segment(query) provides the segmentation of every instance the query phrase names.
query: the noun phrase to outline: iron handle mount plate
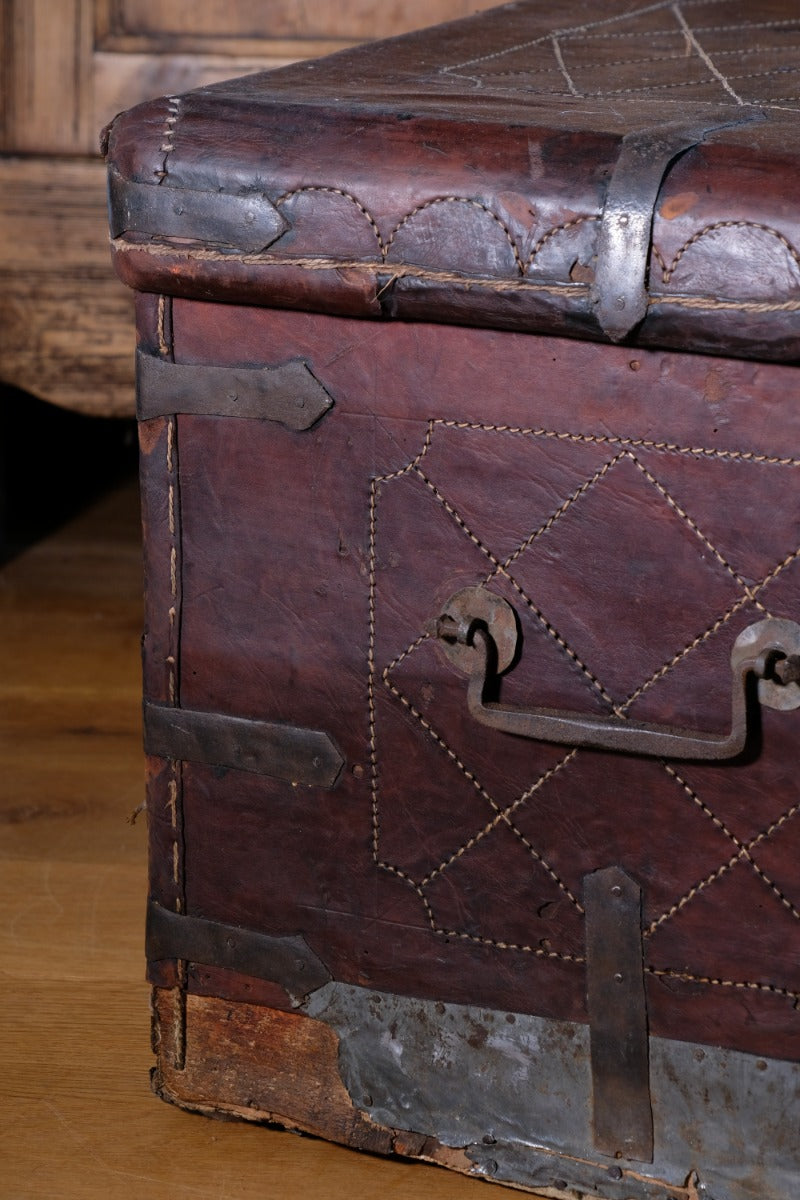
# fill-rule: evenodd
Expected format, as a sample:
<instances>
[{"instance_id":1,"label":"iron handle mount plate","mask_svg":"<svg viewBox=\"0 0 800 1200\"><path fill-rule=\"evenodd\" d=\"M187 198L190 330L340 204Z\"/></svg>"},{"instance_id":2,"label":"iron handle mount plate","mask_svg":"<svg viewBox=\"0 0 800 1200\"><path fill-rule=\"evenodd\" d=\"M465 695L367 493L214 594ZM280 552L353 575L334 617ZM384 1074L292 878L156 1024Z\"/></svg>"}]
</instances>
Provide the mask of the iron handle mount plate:
<instances>
[{"instance_id":1,"label":"iron handle mount plate","mask_svg":"<svg viewBox=\"0 0 800 1200\"><path fill-rule=\"evenodd\" d=\"M437 637L449 661L468 675L467 706L472 717L485 726L522 737L561 744L667 758L717 760L733 758L744 750L748 737L747 702L752 680L756 680L758 701L764 706L786 711L800 707L800 624L786 619L770 618L748 625L735 640L731 655L732 686L730 732L721 736L693 730L637 722L614 716L604 717L540 708L520 708L484 700L488 684L510 666L518 652L518 625L514 609L505 600L481 587L462 589L451 598L435 624Z\"/></svg>"}]
</instances>

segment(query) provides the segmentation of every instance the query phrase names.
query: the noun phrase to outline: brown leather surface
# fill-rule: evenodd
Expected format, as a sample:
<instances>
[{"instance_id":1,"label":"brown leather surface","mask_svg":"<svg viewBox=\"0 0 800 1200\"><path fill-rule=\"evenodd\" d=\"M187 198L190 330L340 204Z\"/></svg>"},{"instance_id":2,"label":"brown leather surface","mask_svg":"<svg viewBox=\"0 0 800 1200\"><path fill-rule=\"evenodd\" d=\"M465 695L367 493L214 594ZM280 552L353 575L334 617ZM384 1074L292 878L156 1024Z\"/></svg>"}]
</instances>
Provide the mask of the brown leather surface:
<instances>
[{"instance_id":1,"label":"brown leather surface","mask_svg":"<svg viewBox=\"0 0 800 1200\"><path fill-rule=\"evenodd\" d=\"M643 5L624 0L560 4L526 1L432 30L140 106L118 120L111 131L109 161L125 178L177 190L264 194L291 227L263 252L246 254L208 238L195 243L190 221L183 240L131 233L114 242L116 269L131 286L178 295L365 316L442 321L604 339L590 302L599 227L608 187L625 134L676 123L700 126L696 145L668 164L655 208L649 266L650 308L634 336L637 343L785 360L797 358L800 332L800 225L793 191L799 163L797 63L800 21L787 1L703 0Z\"/></svg>"},{"instance_id":2,"label":"brown leather surface","mask_svg":"<svg viewBox=\"0 0 800 1200\"><path fill-rule=\"evenodd\" d=\"M256 364L303 359L333 398L336 406L314 430L297 434L265 422L185 416L145 426L144 485L148 588L145 680L148 698L327 730L348 764L335 791L320 791L198 765L154 767L150 800L154 897L167 907L276 934L301 933L337 979L404 994L584 1020L582 878L592 870L618 863L643 886L651 1030L656 1034L800 1060L800 904L796 867L800 838L796 785L797 714L766 711L745 756L729 764L670 763L527 742L477 725L466 713L466 683L429 637L430 622L455 590L482 582L515 605L525 639L520 660L503 682L502 699L721 731L729 718L730 648L738 630L768 613L796 620L800 554L798 413L787 400L795 375L789 368L419 323L372 324L357 320L176 300L143 302L142 335L150 349L184 362ZM189 986L244 999L244 980L195 971Z\"/></svg>"}]
</instances>

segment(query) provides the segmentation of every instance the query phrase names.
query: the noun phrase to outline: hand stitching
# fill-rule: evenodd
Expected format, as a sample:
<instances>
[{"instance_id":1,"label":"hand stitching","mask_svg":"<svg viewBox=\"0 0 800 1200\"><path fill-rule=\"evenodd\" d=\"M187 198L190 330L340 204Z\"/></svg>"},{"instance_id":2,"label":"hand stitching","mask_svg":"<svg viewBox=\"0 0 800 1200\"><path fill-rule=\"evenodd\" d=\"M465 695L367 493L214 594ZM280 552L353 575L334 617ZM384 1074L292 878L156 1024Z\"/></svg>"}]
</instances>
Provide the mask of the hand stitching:
<instances>
[{"instance_id":1,"label":"hand stitching","mask_svg":"<svg viewBox=\"0 0 800 1200\"><path fill-rule=\"evenodd\" d=\"M164 155L161 168L153 173L161 185L168 174L168 160L174 149L174 138L180 113L180 97L170 96L167 99L167 112L161 138L160 150Z\"/></svg>"},{"instance_id":2,"label":"hand stitching","mask_svg":"<svg viewBox=\"0 0 800 1200\"><path fill-rule=\"evenodd\" d=\"M432 481L423 473L419 467L415 467L415 471L439 502L465 534L495 567L494 575L501 574L515 590L540 623L545 631L560 647L580 670L592 688L613 708L614 700L600 682L547 618L514 577L507 571L505 567L471 530L457 511L443 495Z\"/></svg>"},{"instance_id":3,"label":"hand stitching","mask_svg":"<svg viewBox=\"0 0 800 1200\"><path fill-rule=\"evenodd\" d=\"M479 201L471 198L450 195L443 197L436 197L418 205L401 219L391 232L386 240L384 257L387 258L397 234L402 229L420 213L434 206L442 204L460 204L472 206L489 215L501 228L512 251L517 269L520 275L524 274L524 269L517 244L510 230L503 220L486 205Z\"/></svg>"},{"instance_id":4,"label":"hand stitching","mask_svg":"<svg viewBox=\"0 0 800 1200\"><path fill-rule=\"evenodd\" d=\"M539 239L532 248L527 259L527 266L531 265L541 249L549 240L558 234L569 230L587 222L598 222L601 218L597 215L588 215L575 218L552 228L545 232Z\"/></svg>"},{"instance_id":5,"label":"hand stitching","mask_svg":"<svg viewBox=\"0 0 800 1200\"><path fill-rule=\"evenodd\" d=\"M747 844L738 839L735 835L669 763L662 763L663 769L672 777L682 790L692 801L732 843L737 851L729 860L687 891L670 909L663 913L647 927L643 936L651 937L660 926L672 918L698 894L729 871L740 860L747 861L757 876L774 894L796 919L800 920L800 912L761 868L750 854L751 849L779 829L800 810L800 804L795 805Z\"/></svg>"},{"instance_id":6,"label":"hand stitching","mask_svg":"<svg viewBox=\"0 0 800 1200\"><path fill-rule=\"evenodd\" d=\"M367 208L351 193L335 187L326 186L305 185L283 193L275 202L276 207L283 205L295 196L310 192L334 194L351 202L365 218L368 222L379 246L381 258L385 260L388 244L384 243L378 226L374 218Z\"/></svg>"},{"instance_id":7,"label":"hand stitching","mask_svg":"<svg viewBox=\"0 0 800 1200\"><path fill-rule=\"evenodd\" d=\"M715 620L712 625L680 651L668 662L664 664L647 680L628 697L620 707L620 713L624 713L636 699L651 687L654 683L665 675L694 649L718 633L731 619L740 610L756 595L771 583L783 570L800 557L800 547L790 553L779 563L760 581L748 589L750 593L738 598L728 610Z\"/></svg>"},{"instance_id":8,"label":"hand stitching","mask_svg":"<svg viewBox=\"0 0 800 1200\"><path fill-rule=\"evenodd\" d=\"M796 264L800 267L800 253L789 240L779 231L765 224L746 220L727 220L712 223L699 230L686 240L676 253L668 268L660 252L653 247L654 254L662 268L662 279L663 283L669 283L681 259L689 249L707 235L721 229L751 228L765 233L775 238L784 248Z\"/></svg>"}]
</instances>

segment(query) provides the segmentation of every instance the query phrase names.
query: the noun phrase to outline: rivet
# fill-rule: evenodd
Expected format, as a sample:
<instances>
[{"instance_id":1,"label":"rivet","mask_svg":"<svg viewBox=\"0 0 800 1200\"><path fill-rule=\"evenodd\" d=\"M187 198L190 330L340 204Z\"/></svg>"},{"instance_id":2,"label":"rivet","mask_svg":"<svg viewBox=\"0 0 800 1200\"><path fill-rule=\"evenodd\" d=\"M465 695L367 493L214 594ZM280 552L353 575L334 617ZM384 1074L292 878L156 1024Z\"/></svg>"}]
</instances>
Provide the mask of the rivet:
<instances>
[{"instance_id":1,"label":"rivet","mask_svg":"<svg viewBox=\"0 0 800 1200\"><path fill-rule=\"evenodd\" d=\"M488 1134L483 1135L482 1140L483 1144L488 1145L492 1145L496 1144L496 1138L490 1133L486 1133Z\"/></svg>"},{"instance_id":2,"label":"rivet","mask_svg":"<svg viewBox=\"0 0 800 1200\"><path fill-rule=\"evenodd\" d=\"M627 226L629 222L629 216L623 213L619 217L619 224L623 226Z\"/></svg>"},{"instance_id":3,"label":"rivet","mask_svg":"<svg viewBox=\"0 0 800 1200\"><path fill-rule=\"evenodd\" d=\"M369 1094L365 1094L362 1099L362 1103L364 1107L371 1107L373 1104L373 1097Z\"/></svg>"},{"instance_id":4,"label":"rivet","mask_svg":"<svg viewBox=\"0 0 800 1200\"><path fill-rule=\"evenodd\" d=\"M611 889L611 895L619 897L622 893L622 889L620 885L614 885Z\"/></svg>"},{"instance_id":5,"label":"rivet","mask_svg":"<svg viewBox=\"0 0 800 1200\"><path fill-rule=\"evenodd\" d=\"M623 982L623 976L620 972L615 973L613 978L616 983L620 983Z\"/></svg>"},{"instance_id":6,"label":"rivet","mask_svg":"<svg viewBox=\"0 0 800 1200\"><path fill-rule=\"evenodd\" d=\"M608 1168L608 1174L610 1178L617 1180L621 1179L623 1176L623 1172L621 1168L617 1166L612 1166Z\"/></svg>"}]
</instances>

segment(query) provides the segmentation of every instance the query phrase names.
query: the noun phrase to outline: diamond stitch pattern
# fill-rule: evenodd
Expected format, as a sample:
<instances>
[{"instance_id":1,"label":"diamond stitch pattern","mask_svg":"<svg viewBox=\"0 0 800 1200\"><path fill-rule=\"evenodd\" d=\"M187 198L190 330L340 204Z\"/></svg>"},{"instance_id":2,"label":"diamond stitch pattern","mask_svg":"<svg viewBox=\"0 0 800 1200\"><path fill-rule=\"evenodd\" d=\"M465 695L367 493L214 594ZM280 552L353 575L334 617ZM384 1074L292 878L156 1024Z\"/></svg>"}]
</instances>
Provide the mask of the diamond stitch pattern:
<instances>
[{"instance_id":1,"label":"diamond stitch pattern","mask_svg":"<svg viewBox=\"0 0 800 1200\"><path fill-rule=\"evenodd\" d=\"M797 54L800 41L800 18L771 22L748 19L747 6L732 0L683 0L682 4L665 0L659 4L643 4L639 9L569 27L553 29L524 44L446 68L443 74L468 77L518 92L559 93L576 98L613 97L620 103L656 98L666 103L685 104L689 101L723 104L783 105L797 103L800 80ZM598 83L613 78L614 87Z\"/></svg>"},{"instance_id":2,"label":"diamond stitch pattern","mask_svg":"<svg viewBox=\"0 0 800 1200\"><path fill-rule=\"evenodd\" d=\"M748 528L753 475L778 491L792 485L795 466L713 459L667 450L613 453L599 473L595 455L574 455L586 475L567 496L560 490L549 516L499 555L490 543L495 517L476 534L480 505L468 522L450 492L458 489L458 441L477 434L474 428L448 428L449 455L435 421L425 454L376 489L373 533L373 636L391 614L403 614L394 658L378 655L371 679L382 693L371 722L379 767L372 800L380 821L376 860L387 867L411 864L431 929L500 948L574 960L582 946L580 895L584 873L616 861L644 885L649 971L713 987L759 989L780 997L800 985L798 970L783 969L787 951L800 963L800 917L785 866L785 847L800 838L800 820L784 799L793 793L794 764L777 760L768 748L785 744L785 714L762 711L763 748L731 764L670 763L530 743L484 730L465 717L456 670L442 661L429 633L443 579L453 580L457 555L459 586L487 582L515 605L524 632L522 658L506 680L505 691L517 703L533 704L543 680L571 708L577 694L601 710L610 708L609 684L623 712L672 711L691 724L677 698L693 690L689 717L720 708L720 680L737 630L764 615L762 599L782 597L788 616L796 605L796 521L782 511L763 545ZM431 830L445 819L448 785L426 815L426 796L390 796L396 768L381 758L381 745L396 727L396 707L408 737L426 740L433 773L457 780L456 793L472 789L471 811L480 820L456 819L460 833L448 845ZM627 674L608 669L610 645L626 646L613 620L630 620L622 600L633 579L637 597L659 606L658 655L647 646ZM413 494L421 564L404 600L392 596L377 565L391 558L392 527L399 528L399 487L405 503ZM570 453L586 449L580 439L557 442L560 453L548 479L547 455L537 456L545 436L494 432L514 451L532 446L539 494L566 483ZM736 976L704 948L742 906L742 948ZM541 888L558 893L540 907L547 921L546 947L519 913L531 913ZM716 543L740 549L739 560L757 579L741 576ZM530 654L538 639L564 671L543 669L541 654ZM744 479L741 539L738 507L723 503ZM602 591L602 571L616 571L625 581ZM548 626L530 593L551 606ZM619 796L630 797L625 821L619 819ZM435 693L443 678L447 697L438 708ZM589 611L578 611L589 582ZM574 644L595 658L588 666ZM551 538L551 554L539 553Z\"/></svg>"},{"instance_id":3,"label":"diamond stitch pattern","mask_svg":"<svg viewBox=\"0 0 800 1200\"><path fill-rule=\"evenodd\" d=\"M513 574L594 674L600 675L618 703L685 644L688 632L705 630L715 612L725 609L739 593L736 583L629 457L622 458L595 487L580 497L543 537L526 550L513 566ZM647 610L660 614L656 633L641 617Z\"/></svg>"}]
</instances>

